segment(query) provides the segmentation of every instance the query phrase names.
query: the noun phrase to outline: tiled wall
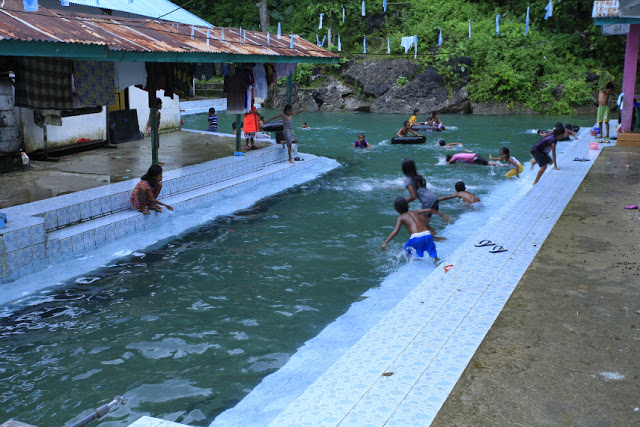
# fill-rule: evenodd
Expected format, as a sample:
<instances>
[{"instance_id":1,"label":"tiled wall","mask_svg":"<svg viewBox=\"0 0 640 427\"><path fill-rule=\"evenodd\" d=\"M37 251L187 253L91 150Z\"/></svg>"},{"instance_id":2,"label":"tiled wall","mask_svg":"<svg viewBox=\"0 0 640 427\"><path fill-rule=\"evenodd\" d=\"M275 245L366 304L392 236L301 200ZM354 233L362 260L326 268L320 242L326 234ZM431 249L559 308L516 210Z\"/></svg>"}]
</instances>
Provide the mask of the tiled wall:
<instances>
[{"instance_id":1,"label":"tiled wall","mask_svg":"<svg viewBox=\"0 0 640 427\"><path fill-rule=\"evenodd\" d=\"M81 256L105 244L131 233L158 226L162 220L162 215L144 215L130 207L129 196L138 179L117 183L4 209L9 221L0 231L0 283L8 283L47 267L49 263ZM257 180L266 180L291 173L295 168L290 167L285 151L276 147L269 147L238 157L229 157L166 172L163 181L162 199L173 205L180 211L189 211L213 203L217 199L251 189ZM316 160L314 156L306 155L307 162Z\"/></svg>"}]
</instances>

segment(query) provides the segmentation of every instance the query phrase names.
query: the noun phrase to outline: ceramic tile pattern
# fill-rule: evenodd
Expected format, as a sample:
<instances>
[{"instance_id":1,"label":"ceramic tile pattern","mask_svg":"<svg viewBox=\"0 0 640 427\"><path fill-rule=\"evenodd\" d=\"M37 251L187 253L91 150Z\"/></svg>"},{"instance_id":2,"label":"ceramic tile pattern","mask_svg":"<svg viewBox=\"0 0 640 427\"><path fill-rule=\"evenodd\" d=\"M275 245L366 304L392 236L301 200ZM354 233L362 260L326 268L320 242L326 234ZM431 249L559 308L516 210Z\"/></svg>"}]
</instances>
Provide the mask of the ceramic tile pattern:
<instances>
[{"instance_id":1,"label":"ceramic tile pattern","mask_svg":"<svg viewBox=\"0 0 640 427\"><path fill-rule=\"evenodd\" d=\"M0 231L0 284L9 283L27 275L44 269L51 263L85 256L89 252L134 232L160 226L164 217L159 214L144 215L130 207L129 196L138 179L134 179L9 208L3 210L10 220ZM257 182L274 179L302 170L301 166L317 160L315 156L305 155L305 161L288 164L285 150L272 146L237 157L229 157L166 172L163 181L162 199L180 211L190 211L211 204L223 197L232 196L248 189Z\"/></svg>"},{"instance_id":2,"label":"ceramic tile pattern","mask_svg":"<svg viewBox=\"0 0 640 427\"><path fill-rule=\"evenodd\" d=\"M578 141L560 145L558 151L560 171L547 170L539 183L520 199L510 201L441 264L455 266L446 274L442 268L434 271L343 355L275 417L270 419L273 426L365 426L384 426L429 425L432 421L537 252L599 153L588 149L591 139L585 130ZM489 247L475 248L475 244L485 238L509 248L507 252L492 254ZM258 425L261 415L259 410L255 416L241 425ZM591 162L573 162L575 157L590 158Z\"/></svg>"}]
</instances>

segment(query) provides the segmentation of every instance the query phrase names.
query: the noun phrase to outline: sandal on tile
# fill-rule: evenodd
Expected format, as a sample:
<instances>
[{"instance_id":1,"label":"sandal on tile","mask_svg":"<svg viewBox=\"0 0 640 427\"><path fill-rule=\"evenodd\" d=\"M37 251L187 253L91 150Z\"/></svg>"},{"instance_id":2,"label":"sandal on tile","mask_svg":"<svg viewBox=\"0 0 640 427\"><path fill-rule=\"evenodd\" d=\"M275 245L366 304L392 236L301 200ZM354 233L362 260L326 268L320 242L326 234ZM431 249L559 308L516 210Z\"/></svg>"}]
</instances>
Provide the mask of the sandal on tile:
<instances>
[{"instance_id":1,"label":"sandal on tile","mask_svg":"<svg viewBox=\"0 0 640 427\"><path fill-rule=\"evenodd\" d=\"M495 247L488 252L493 253L495 253L504 252L508 250L502 246L493 246Z\"/></svg>"},{"instance_id":2,"label":"sandal on tile","mask_svg":"<svg viewBox=\"0 0 640 427\"><path fill-rule=\"evenodd\" d=\"M477 247L493 246L496 244L488 240L482 240L476 244L474 245Z\"/></svg>"}]
</instances>

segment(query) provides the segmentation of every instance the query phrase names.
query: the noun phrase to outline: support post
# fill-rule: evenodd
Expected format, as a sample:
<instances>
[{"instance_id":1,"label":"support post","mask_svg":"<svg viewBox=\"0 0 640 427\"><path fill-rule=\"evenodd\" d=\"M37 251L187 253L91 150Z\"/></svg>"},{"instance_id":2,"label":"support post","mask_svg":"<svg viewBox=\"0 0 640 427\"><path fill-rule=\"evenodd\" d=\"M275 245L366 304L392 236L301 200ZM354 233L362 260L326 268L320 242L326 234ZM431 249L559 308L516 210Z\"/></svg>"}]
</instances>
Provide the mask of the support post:
<instances>
[{"instance_id":1,"label":"support post","mask_svg":"<svg viewBox=\"0 0 640 427\"><path fill-rule=\"evenodd\" d=\"M631 129L631 124L634 105L636 77L640 36L640 24L630 24L630 29L627 35L623 78L622 91L624 95L621 122L621 132L629 132Z\"/></svg>"},{"instance_id":2,"label":"support post","mask_svg":"<svg viewBox=\"0 0 640 427\"><path fill-rule=\"evenodd\" d=\"M158 164L159 160L158 147L159 147L158 140L159 137L158 132L158 127L157 108L151 106L150 111L150 117L151 137L152 159L152 164Z\"/></svg>"},{"instance_id":3,"label":"support post","mask_svg":"<svg viewBox=\"0 0 640 427\"><path fill-rule=\"evenodd\" d=\"M241 144L241 132L242 134L241 127L242 125L241 120L241 116L240 114L236 114L236 152L238 153L242 153Z\"/></svg>"},{"instance_id":4,"label":"support post","mask_svg":"<svg viewBox=\"0 0 640 427\"><path fill-rule=\"evenodd\" d=\"M292 76L290 73L287 77L287 103L290 105L292 105Z\"/></svg>"}]
</instances>

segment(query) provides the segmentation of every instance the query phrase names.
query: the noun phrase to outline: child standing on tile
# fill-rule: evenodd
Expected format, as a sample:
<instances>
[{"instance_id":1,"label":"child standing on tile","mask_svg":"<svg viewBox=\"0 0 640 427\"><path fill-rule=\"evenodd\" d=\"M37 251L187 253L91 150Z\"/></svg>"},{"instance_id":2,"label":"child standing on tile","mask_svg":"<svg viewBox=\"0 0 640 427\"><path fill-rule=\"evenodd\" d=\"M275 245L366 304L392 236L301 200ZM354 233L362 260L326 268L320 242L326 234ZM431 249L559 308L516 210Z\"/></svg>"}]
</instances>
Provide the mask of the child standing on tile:
<instances>
[{"instance_id":1,"label":"child standing on tile","mask_svg":"<svg viewBox=\"0 0 640 427\"><path fill-rule=\"evenodd\" d=\"M441 216L447 223L450 222L450 217L433 209L422 209L409 211L409 205L407 201L404 197L398 197L394 202L394 208L400 214L397 219L395 228L381 246L382 251L386 249L386 245L397 235L403 225L405 226L411 235L409 239L404 246L403 249L408 256L412 256L418 258L423 258L427 254L437 262L438 258L434 240L427 226L426 218L421 215L428 214L436 214Z\"/></svg>"},{"instance_id":2,"label":"child standing on tile","mask_svg":"<svg viewBox=\"0 0 640 427\"><path fill-rule=\"evenodd\" d=\"M130 197L130 201L133 207L146 215L150 214L149 209L161 212L164 210L158 205L166 206L168 210L175 210L172 206L159 201L157 198L159 195L162 188L162 168L158 165L152 165L148 170L146 174L142 176L140 181L133 190Z\"/></svg>"}]
</instances>

